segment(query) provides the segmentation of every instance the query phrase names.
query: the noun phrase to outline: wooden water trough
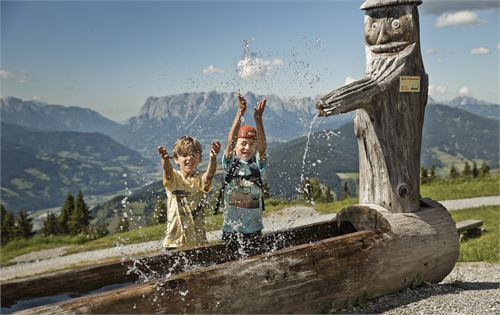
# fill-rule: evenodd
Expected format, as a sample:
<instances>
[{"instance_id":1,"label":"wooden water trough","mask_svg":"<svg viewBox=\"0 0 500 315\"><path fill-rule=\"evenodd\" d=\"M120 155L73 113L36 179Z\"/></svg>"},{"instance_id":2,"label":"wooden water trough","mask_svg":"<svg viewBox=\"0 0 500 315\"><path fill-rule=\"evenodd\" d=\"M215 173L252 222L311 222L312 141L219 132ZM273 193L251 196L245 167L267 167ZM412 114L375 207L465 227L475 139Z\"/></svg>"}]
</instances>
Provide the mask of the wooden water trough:
<instances>
[{"instance_id":1,"label":"wooden water trough","mask_svg":"<svg viewBox=\"0 0 500 315\"><path fill-rule=\"evenodd\" d=\"M262 246L256 247L247 258L238 260L238 250L231 251L232 244L224 245L218 244L196 249L190 254L202 264L195 270L183 272L182 267L172 277L160 273L168 267L157 261L158 278L144 283L132 284L128 286L59 303L29 309L19 312L24 314L113 313L316 313L339 309L348 303L393 292L424 281L439 282L451 271L458 256L458 237L455 224L446 209L436 202L426 199L421 202L421 207L417 212L393 214L377 205L354 205L341 210L335 221L315 224L295 229L298 236L294 238L292 231L287 231L287 242L277 232L264 237Z\"/></svg>"}]
</instances>

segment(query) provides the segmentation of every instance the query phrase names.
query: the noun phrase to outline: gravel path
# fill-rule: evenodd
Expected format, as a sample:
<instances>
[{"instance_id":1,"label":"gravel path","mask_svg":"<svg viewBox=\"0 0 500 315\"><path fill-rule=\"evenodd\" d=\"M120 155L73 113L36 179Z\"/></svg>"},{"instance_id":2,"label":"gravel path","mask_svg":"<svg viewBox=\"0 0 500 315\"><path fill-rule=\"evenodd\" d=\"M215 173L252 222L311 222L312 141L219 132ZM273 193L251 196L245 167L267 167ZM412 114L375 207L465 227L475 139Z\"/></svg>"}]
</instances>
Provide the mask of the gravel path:
<instances>
[{"instance_id":1,"label":"gravel path","mask_svg":"<svg viewBox=\"0 0 500 315\"><path fill-rule=\"evenodd\" d=\"M369 301L360 306L352 307L341 310L340 313L349 314L369 314L378 313L392 315L435 314L500 314L500 291L499 287L500 277L500 265L484 263L459 263L447 277L439 284L427 284L415 289L410 288Z\"/></svg>"},{"instance_id":2,"label":"gravel path","mask_svg":"<svg viewBox=\"0 0 500 315\"><path fill-rule=\"evenodd\" d=\"M131 257L141 253L158 251L162 248L160 240L128 245L119 245L112 248L79 253L65 256L60 256L63 252L59 249L40 251L17 257L18 264L0 268L0 281L14 278L27 276L43 272L59 270L70 266L91 264L96 262L114 257ZM264 232L276 231L333 219L335 215L333 214L320 215L312 207L300 207L292 207L273 213L264 219ZM440 202L446 207L451 210L487 205L500 205L500 196L493 197L484 197L447 201ZM221 238L221 231L215 231L207 233L208 240L216 240Z\"/></svg>"}]
</instances>

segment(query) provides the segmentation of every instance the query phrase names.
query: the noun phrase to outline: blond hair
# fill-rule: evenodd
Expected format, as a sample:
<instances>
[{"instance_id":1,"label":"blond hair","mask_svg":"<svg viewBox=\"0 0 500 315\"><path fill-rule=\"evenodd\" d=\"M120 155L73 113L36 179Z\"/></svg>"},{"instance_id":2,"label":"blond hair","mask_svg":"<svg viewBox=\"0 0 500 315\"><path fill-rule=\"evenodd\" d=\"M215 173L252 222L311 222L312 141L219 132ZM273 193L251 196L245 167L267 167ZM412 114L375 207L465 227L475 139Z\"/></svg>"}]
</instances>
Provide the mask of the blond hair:
<instances>
[{"instance_id":1,"label":"blond hair","mask_svg":"<svg viewBox=\"0 0 500 315\"><path fill-rule=\"evenodd\" d=\"M199 141L194 138L190 136L183 136L176 141L173 147L173 154L174 158L178 158L178 156L186 156L199 154L201 158L202 152L202 147Z\"/></svg>"}]
</instances>

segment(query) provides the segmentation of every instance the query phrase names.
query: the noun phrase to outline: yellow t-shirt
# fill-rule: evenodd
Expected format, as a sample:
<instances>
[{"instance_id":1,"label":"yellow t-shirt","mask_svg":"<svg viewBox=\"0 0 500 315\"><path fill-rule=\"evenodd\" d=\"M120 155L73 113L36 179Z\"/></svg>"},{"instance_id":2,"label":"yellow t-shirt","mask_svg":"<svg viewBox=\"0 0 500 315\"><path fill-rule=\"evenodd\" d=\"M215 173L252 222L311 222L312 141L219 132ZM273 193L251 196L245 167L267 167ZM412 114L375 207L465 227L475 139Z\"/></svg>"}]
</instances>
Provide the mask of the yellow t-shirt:
<instances>
[{"instance_id":1,"label":"yellow t-shirt","mask_svg":"<svg viewBox=\"0 0 500 315\"><path fill-rule=\"evenodd\" d=\"M174 170L170 179L163 178L163 184L166 189L167 197L167 222L166 235L163 243L164 247L184 247L201 245L207 243L203 217L203 210L201 203L211 188L210 183L205 190L202 175L198 173L191 177L187 178L183 177L180 171Z\"/></svg>"}]
</instances>

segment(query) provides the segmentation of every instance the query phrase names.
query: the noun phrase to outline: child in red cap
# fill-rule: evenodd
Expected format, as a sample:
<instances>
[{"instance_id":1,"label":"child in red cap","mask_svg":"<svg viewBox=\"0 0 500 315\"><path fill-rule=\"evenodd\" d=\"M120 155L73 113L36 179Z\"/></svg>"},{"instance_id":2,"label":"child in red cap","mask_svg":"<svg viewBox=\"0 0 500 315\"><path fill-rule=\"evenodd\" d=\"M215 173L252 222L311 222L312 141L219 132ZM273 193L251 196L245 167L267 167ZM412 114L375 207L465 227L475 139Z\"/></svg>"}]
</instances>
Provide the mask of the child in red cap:
<instances>
[{"instance_id":1,"label":"child in red cap","mask_svg":"<svg viewBox=\"0 0 500 315\"><path fill-rule=\"evenodd\" d=\"M262 234L263 225L262 220L263 201L262 184L262 174L267 168L266 146L267 146L262 117L266 104L266 99L260 100L254 109L255 128L249 125L241 126L241 120L247 109L246 100L238 92L238 110L228 135L226 147L223 157L223 167L226 173L223 187L225 208L224 213L223 240L227 241L236 240L246 247Z\"/></svg>"}]
</instances>

